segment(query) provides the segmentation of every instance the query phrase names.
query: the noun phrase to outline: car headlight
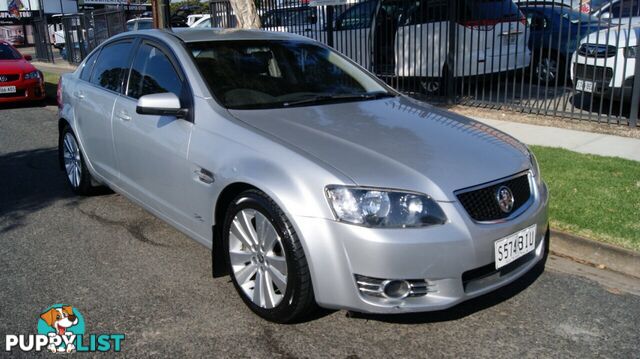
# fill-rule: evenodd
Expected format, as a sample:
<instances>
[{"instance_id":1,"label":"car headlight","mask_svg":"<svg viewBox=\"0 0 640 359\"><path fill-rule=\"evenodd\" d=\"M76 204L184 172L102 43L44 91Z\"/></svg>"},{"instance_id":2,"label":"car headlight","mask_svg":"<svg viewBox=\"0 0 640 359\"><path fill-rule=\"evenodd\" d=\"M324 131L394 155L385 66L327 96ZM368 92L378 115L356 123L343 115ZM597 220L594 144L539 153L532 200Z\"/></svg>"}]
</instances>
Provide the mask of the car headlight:
<instances>
[{"instance_id":1,"label":"car headlight","mask_svg":"<svg viewBox=\"0 0 640 359\"><path fill-rule=\"evenodd\" d=\"M25 80L38 79L41 77L40 74L40 72L36 70L28 73L24 75L24 78Z\"/></svg>"},{"instance_id":2,"label":"car headlight","mask_svg":"<svg viewBox=\"0 0 640 359\"><path fill-rule=\"evenodd\" d=\"M624 48L624 54L625 58L636 58L638 50L639 50L638 46L630 46Z\"/></svg>"},{"instance_id":3,"label":"car headlight","mask_svg":"<svg viewBox=\"0 0 640 359\"><path fill-rule=\"evenodd\" d=\"M438 204L430 197L422 194L382 189L341 186L327 186L326 195L337 220L348 223L367 227L396 228L421 227L446 223L446 216Z\"/></svg>"},{"instance_id":4,"label":"car headlight","mask_svg":"<svg viewBox=\"0 0 640 359\"><path fill-rule=\"evenodd\" d=\"M531 171L535 181L538 186L541 185L542 181L539 165L537 159L531 150L529 148L529 156L531 167Z\"/></svg>"}]
</instances>

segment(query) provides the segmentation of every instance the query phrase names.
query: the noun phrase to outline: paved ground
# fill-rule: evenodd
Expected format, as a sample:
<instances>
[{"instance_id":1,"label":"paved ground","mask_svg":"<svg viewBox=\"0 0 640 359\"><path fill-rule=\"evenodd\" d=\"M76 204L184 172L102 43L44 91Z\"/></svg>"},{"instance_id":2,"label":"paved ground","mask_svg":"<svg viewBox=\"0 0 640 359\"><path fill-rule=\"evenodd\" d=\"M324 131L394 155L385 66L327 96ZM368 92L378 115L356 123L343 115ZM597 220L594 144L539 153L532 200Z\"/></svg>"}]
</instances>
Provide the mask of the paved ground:
<instances>
[{"instance_id":1,"label":"paved ground","mask_svg":"<svg viewBox=\"0 0 640 359\"><path fill-rule=\"evenodd\" d=\"M391 357L585 357L640 358L640 282L550 256L545 273L533 273L523 280L500 291L443 312L397 317L360 316L348 317L344 311L326 313L307 323L285 326L268 323L257 318L244 307L227 278L211 279L210 252L177 232L119 195L111 194L88 198L72 197L56 164L56 127L53 108L0 109L0 304L0 349L7 333L34 333L38 314L53 303L64 302L76 306L84 313L88 333L124 332L127 336L123 348L126 354L139 356L292 357Z\"/></svg>"}]
</instances>

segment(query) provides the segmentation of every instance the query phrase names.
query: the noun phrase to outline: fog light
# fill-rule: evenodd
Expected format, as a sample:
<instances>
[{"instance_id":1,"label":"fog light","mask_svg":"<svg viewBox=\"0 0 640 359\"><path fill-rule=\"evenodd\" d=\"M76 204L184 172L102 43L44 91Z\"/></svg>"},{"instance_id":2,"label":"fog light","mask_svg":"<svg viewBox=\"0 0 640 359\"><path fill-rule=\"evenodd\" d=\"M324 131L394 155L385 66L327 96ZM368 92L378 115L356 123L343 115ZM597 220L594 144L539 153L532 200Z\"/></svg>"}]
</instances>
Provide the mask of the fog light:
<instances>
[{"instance_id":1,"label":"fog light","mask_svg":"<svg viewBox=\"0 0 640 359\"><path fill-rule=\"evenodd\" d=\"M403 280L392 280L383 282L383 289L384 293L388 298L397 299L402 299L406 297L410 294L411 289L411 285L407 281Z\"/></svg>"}]
</instances>

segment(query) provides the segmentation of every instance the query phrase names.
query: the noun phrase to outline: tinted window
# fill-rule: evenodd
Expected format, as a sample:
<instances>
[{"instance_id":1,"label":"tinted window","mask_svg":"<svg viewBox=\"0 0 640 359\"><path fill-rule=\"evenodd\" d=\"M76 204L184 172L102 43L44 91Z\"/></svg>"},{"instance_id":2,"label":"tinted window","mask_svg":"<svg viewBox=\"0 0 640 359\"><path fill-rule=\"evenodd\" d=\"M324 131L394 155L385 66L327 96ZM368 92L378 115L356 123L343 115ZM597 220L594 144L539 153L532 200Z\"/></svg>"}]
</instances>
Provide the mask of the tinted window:
<instances>
[{"instance_id":1,"label":"tinted window","mask_svg":"<svg viewBox=\"0 0 640 359\"><path fill-rule=\"evenodd\" d=\"M2 44L0 44L0 60L11 60L20 59L21 55L15 50L10 46Z\"/></svg>"},{"instance_id":2,"label":"tinted window","mask_svg":"<svg viewBox=\"0 0 640 359\"><path fill-rule=\"evenodd\" d=\"M138 24L138 30L143 30L152 29L153 27L153 22L149 21L139 21Z\"/></svg>"},{"instance_id":3,"label":"tinted window","mask_svg":"<svg viewBox=\"0 0 640 359\"><path fill-rule=\"evenodd\" d=\"M128 70L128 63L129 55L132 50L132 42L120 42L105 46L101 51L92 71L91 82L109 90L121 92L123 79Z\"/></svg>"},{"instance_id":4,"label":"tinted window","mask_svg":"<svg viewBox=\"0 0 640 359\"><path fill-rule=\"evenodd\" d=\"M157 48L147 44L142 44L137 53L133 63L129 80L129 85L127 95L136 99L144 95L170 92L180 96L182 88L182 83L173 66L164 53Z\"/></svg>"},{"instance_id":5,"label":"tinted window","mask_svg":"<svg viewBox=\"0 0 640 359\"><path fill-rule=\"evenodd\" d=\"M376 9L377 1L368 1L363 3L353 6L343 13L338 19L336 27L337 30L344 30L366 28L370 28L373 17L374 10Z\"/></svg>"},{"instance_id":6,"label":"tinted window","mask_svg":"<svg viewBox=\"0 0 640 359\"><path fill-rule=\"evenodd\" d=\"M618 2L611 6L611 16L614 18L630 17L634 16L638 16L639 10L639 5L637 0L631 1L622 1Z\"/></svg>"},{"instance_id":7,"label":"tinted window","mask_svg":"<svg viewBox=\"0 0 640 359\"><path fill-rule=\"evenodd\" d=\"M315 8L298 8L300 9L280 10L271 12L265 15L263 21L263 26L267 27L284 26L309 25L315 24L317 20L316 12Z\"/></svg>"},{"instance_id":8,"label":"tinted window","mask_svg":"<svg viewBox=\"0 0 640 359\"><path fill-rule=\"evenodd\" d=\"M415 1L408 10L406 19L404 22L405 25L413 25L434 22L447 21L448 17L448 0L429 0L427 1Z\"/></svg>"},{"instance_id":9,"label":"tinted window","mask_svg":"<svg viewBox=\"0 0 640 359\"><path fill-rule=\"evenodd\" d=\"M479 21L481 25L483 21L490 20L512 21L521 19L521 14L517 6L512 0L458 0L458 7L462 20L471 21Z\"/></svg>"},{"instance_id":10,"label":"tinted window","mask_svg":"<svg viewBox=\"0 0 640 359\"><path fill-rule=\"evenodd\" d=\"M85 62L83 66L83 68L81 72L80 78L85 81L89 81L91 76L92 70L92 69L100 51L97 51L92 54L89 57Z\"/></svg>"}]
</instances>

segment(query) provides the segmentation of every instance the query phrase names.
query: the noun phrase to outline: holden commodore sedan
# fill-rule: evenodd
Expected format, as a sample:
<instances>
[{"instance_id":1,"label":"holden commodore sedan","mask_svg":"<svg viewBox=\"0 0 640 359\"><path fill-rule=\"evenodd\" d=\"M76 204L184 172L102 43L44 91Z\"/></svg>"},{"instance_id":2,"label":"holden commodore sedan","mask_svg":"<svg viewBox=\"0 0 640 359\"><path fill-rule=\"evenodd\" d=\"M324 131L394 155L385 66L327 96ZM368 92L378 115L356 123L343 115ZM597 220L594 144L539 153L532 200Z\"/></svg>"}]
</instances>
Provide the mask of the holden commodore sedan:
<instances>
[{"instance_id":1,"label":"holden commodore sedan","mask_svg":"<svg viewBox=\"0 0 640 359\"><path fill-rule=\"evenodd\" d=\"M11 103L27 101L36 101L44 99L45 95L43 74L32 65L29 61L31 59L30 55L22 56L15 47L8 43L0 40L0 104L5 103Z\"/></svg>"},{"instance_id":2,"label":"holden commodore sedan","mask_svg":"<svg viewBox=\"0 0 640 359\"><path fill-rule=\"evenodd\" d=\"M92 194L96 186L105 185L136 202L193 239L212 249L214 275L229 274L240 297L253 312L273 322L289 322L303 320L316 306L372 313L403 313L443 309L511 283L539 264L543 266L548 240L547 191L533 154L521 143L498 130L401 95L339 53L308 38L290 34L243 30L189 30L177 32L151 30L117 35L93 51L74 73L63 75L59 87L59 157L72 191L80 195Z\"/></svg>"}]
</instances>

